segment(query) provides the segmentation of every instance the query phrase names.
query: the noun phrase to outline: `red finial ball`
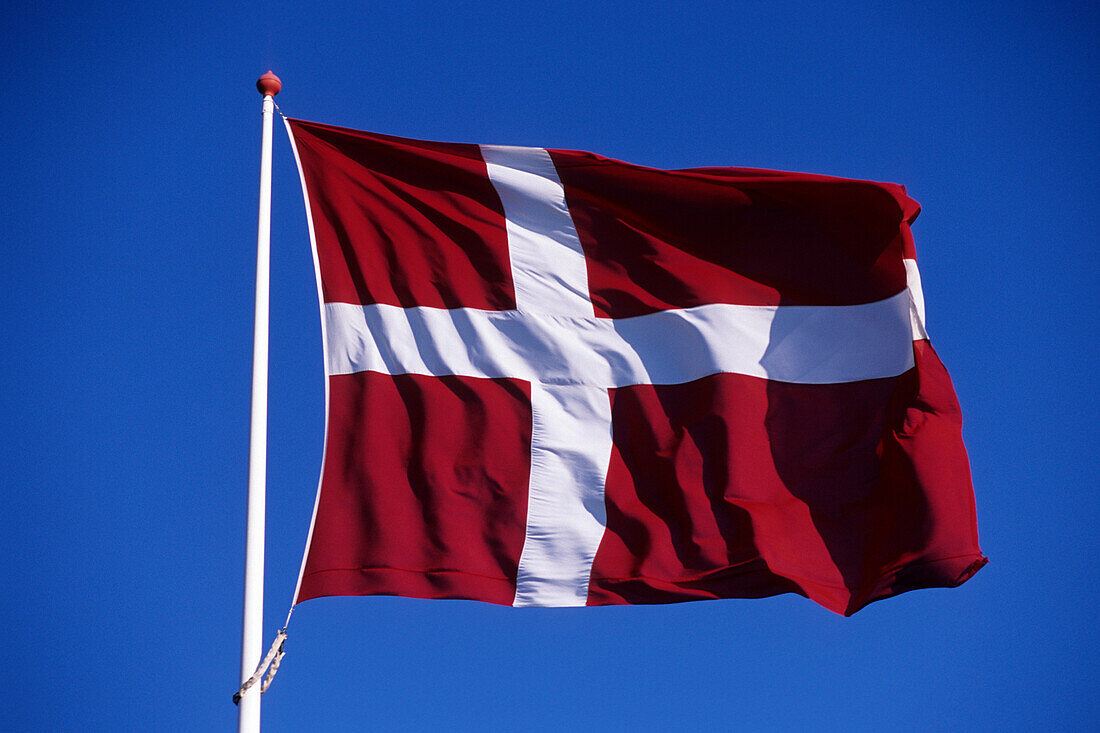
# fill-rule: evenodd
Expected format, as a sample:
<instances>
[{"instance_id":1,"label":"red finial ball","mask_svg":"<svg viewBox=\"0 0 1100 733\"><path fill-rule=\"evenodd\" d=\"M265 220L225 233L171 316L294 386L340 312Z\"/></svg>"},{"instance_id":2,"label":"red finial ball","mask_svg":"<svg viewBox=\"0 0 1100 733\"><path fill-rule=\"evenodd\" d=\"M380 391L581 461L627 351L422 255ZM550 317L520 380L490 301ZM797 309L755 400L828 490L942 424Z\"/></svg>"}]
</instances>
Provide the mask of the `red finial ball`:
<instances>
[{"instance_id":1,"label":"red finial ball","mask_svg":"<svg viewBox=\"0 0 1100 733\"><path fill-rule=\"evenodd\" d=\"M257 88L261 94L265 96L269 95L273 96L279 93L281 89L281 80L270 70L258 79L256 84Z\"/></svg>"}]
</instances>

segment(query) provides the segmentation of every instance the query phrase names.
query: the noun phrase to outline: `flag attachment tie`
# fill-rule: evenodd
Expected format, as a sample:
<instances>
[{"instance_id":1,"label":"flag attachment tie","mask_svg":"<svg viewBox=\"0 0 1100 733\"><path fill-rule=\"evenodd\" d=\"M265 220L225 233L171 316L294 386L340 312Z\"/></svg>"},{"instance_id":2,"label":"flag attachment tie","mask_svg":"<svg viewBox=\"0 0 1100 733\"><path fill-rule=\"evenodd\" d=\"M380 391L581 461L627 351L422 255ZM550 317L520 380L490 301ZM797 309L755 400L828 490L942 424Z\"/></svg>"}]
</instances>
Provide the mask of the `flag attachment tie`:
<instances>
[{"instance_id":1,"label":"flag attachment tie","mask_svg":"<svg viewBox=\"0 0 1100 733\"><path fill-rule=\"evenodd\" d=\"M279 630L267 654L257 667L252 676L242 684L240 688L233 696L234 705L238 705L242 697L263 677L266 670L266 677L260 687L260 695L266 692L278 669L285 652L284 647L287 636L286 627Z\"/></svg>"}]
</instances>

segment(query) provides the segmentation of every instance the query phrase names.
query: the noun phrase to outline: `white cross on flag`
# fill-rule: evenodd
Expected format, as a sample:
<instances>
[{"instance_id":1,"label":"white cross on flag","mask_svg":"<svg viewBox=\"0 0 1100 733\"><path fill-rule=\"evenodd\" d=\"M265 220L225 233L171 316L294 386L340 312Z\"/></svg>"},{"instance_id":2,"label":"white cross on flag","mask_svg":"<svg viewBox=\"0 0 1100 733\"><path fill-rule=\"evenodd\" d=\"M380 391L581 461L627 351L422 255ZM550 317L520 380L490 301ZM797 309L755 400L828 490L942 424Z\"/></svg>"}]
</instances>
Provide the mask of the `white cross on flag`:
<instances>
[{"instance_id":1,"label":"white cross on flag","mask_svg":"<svg viewBox=\"0 0 1100 733\"><path fill-rule=\"evenodd\" d=\"M960 585L985 563L977 542L974 503L957 402L948 377L928 341L909 225L920 210L900 186L792 173L725 168L666 171L640 167L582 152L416 141L290 120L305 192L319 283L328 385L328 419L322 478L296 602L319 596L380 594L469 599L519 606L633 604L800 593L839 613L852 614L870 602L916 588Z\"/></svg>"}]
</instances>

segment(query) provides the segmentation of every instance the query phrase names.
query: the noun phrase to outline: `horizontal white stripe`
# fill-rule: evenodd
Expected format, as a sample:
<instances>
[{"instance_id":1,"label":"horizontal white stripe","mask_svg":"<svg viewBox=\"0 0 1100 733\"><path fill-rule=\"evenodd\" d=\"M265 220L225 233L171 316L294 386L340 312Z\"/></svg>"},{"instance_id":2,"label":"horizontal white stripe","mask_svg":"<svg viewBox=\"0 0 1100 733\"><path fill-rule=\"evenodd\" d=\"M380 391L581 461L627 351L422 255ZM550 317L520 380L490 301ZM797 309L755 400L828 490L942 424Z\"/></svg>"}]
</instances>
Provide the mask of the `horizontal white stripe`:
<instances>
[{"instance_id":1,"label":"horizontal white stripe","mask_svg":"<svg viewBox=\"0 0 1100 733\"><path fill-rule=\"evenodd\" d=\"M532 434L530 484L525 540L518 568L514 606L581 606L586 605L591 568L606 525L604 491L612 445L610 398L606 389L573 385L546 385L532 383Z\"/></svg>"},{"instance_id":2,"label":"horizontal white stripe","mask_svg":"<svg viewBox=\"0 0 1100 733\"><path fill-rule=\"evenodd\" d=\"M393 374L451 375L519 379L546 384L579 384L607 388L641 384L678 384L723 371L795 383L837 383L895 376L913 367L911 299L907 290L893 297L871 304L848 306L755 306L716 304L660 312L626 319L571 318L515 312L467 309L403 308L385 305L325 304L329 375L369 371Z\"/></svg>"},{"instance_id":3,"label":"horizontal white stripe","mask_svg":"<svg viewBox=\"0 0 1100 733\"><path fill-rule=\"evenodd\" d=\"M565 199L564 190L548 152L540 148L481 145L480 149L487 165L488 175L500 198L505 212L510 260L518 311L590 318L593 314L588 287L586 260Z\"/></svg>"},{"instance_id":4,"label":"horizontal white stripe","mask_svg":"<svg viewBox=\"0 0 1100 733\"><path fill-rule=\"evenodd\" d=\"M907 288L911 299L910 316L912 335L913 340L928 339L925 318L925 304L919 269L914 259L903 259L907 277Z\"/></svg>"}]
</instances>

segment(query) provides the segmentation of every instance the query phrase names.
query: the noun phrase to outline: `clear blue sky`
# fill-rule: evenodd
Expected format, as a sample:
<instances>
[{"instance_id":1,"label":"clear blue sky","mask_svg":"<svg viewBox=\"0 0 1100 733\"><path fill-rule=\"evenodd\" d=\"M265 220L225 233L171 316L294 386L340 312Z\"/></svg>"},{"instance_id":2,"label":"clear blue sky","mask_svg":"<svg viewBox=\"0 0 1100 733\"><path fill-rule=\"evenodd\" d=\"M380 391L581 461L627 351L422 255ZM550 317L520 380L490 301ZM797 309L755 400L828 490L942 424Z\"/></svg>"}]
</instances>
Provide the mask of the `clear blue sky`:
<instances>
[{"instance_id":1,"label":"clear blue sky","mask_svg":"<svg viewBox=\"0 0 1100 733\"><path fill-rule=\"evenodd\" d=\"M0 37L4 108L0 121L0 202L4 255L0 276L0 484L3 490L0 729L233 731L239 651L260 110L254 79L271 67L285 82L278 101L287 115L408 137L583 149L660 168L731 164L902 182L925 209L915 226L932 339L951 372L964 410L983 548L992 563L961 589L908 593L843 619L798 596L651 607L520 611L468 602L375 598L319 598L295 611L284 667L264 700L264 730L658 730L662 729L967 730L1094 729L1100 725L1098 623L1097 319L1098 5L1082 2L932 3L481 3L55 4L9 3ZM301 195L289 145L276 128L266 645L287 611L309 522L322 448L323 384L316 299Z\"/></svg>"}]
</instances>

